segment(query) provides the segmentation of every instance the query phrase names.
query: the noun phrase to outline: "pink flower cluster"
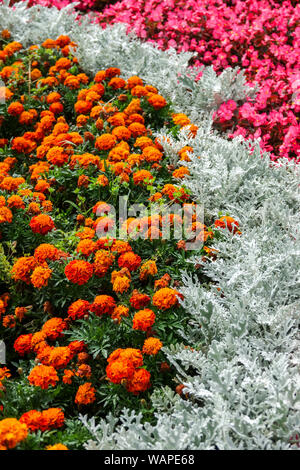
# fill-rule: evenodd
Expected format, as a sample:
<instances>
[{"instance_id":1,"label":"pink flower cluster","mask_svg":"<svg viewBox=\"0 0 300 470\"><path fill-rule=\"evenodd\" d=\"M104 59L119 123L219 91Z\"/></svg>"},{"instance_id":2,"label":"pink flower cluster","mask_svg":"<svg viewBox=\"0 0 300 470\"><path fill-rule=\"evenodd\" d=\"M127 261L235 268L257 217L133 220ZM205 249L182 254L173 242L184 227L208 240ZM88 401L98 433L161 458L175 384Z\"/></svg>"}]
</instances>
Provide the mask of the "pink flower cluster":
<instances>
[{"instance_id":1,"label":"pink flower cluster","mask_svg":"<svg viewBox=\"0 0 300 470\"><path fill-rule=\"evenodd\" d=\"M86 12L94 9L97 8L98 0L29 0L29 2L28 6L39 5L47 7L55 7L59 9L61 9L73 2L75 1L79 4L75 7L81 11ZM21 0L11 0L11 4L15 3ZM102 3L109 3L104 1L103 1Z\"/></svg>"},{"instance_id":2,"label":"pink flower cluster","mask_svg":"<svg viewBox=\"0 0 300 470\"><path fill-rule=\"evenodd\" d=\"M157 43L163 49L173 47L180 51L197 51L196 65L213 65L218 74L227 67L237 66L244 69L249 85L259 84L259 91L254 101L250 99L245 104L230 102L223 103L215 114L215 126L221 130L229 132L229 136L242 135L246 138L261 138L261 147L271 153L271 157L274 161L280 157L294 158L300 162L300 126L297 114L300 110L300 5L298 1L252 0L158 0L124 0L107 7L98 19L103 28L109 23L123 22L128 24L128 30L134 30L142 39Z\"/></svg>"}]
</instances>

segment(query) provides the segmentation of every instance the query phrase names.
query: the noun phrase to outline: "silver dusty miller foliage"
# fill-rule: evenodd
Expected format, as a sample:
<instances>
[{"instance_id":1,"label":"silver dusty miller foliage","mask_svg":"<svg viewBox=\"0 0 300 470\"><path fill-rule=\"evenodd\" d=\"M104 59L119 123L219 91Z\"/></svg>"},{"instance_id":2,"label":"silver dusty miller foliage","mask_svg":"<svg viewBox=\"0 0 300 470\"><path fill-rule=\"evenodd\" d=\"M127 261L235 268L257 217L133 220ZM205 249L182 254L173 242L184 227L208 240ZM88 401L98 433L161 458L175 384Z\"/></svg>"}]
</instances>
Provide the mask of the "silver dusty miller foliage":
<instances>
[{"instance_id":1,"label":"silver dusty miller foliage","mask_svg":"<svg viewBox=\"0 0 300 470\"><path fill-rule=\"evenodd\" d=\"M242 100L254 90L246 88L244 74L236 69L227 69L218 77L212 68L205 68L199 82L194 81L197 72L187 68L191 53L178 54L173 50L163 52L151 44L142 43L133 35L127 36L125 26L118 24L103 30L86 17L82 17L80 23L75 21L72 5L60 11L36 6L28 9L23 2L9 9L7 0L0 7L0 29L9 29L15 39L27 45L66 33L79 45L76 54L85 70L94 73L100 69L113 66L119 67L124 77L136 74L157 87L160 93L171 100L178 111L185 112L200 129L193 140L183 129L177 142L162 129L158 134L168 158L175 164L178 149L191 144L195 154L190 154L191 162L185 163L191 172L184 182L196 200L204 204L206 213L212 217L228 213L239 221L242 235L233 235L225 230L225 236L212 247L219 251L216 261L204 263L202 270L215 283L209 290L194 277L182 272L184 305L190 326L182 334L182 343L163 350L176 369L178 382L184 383L189 400L182 399L167 387L153 391L152 401L157 421L155 425L142 422L142 415L125 409L119 417L109 415L98 422L81 415L80 420L90 430L91 438L85 445L86 449L257 449L292 449L291 441L299 434L300 413L299 340L298 333L300 302L299 215L299 168L284 159L279 167L271 163L267 154L261 154L258 144L245 142L240 138L229 141L211 130L211 114L222 102L229 99ZM196 252L189 262L203 264ZM187 344L195 349L186 349Z\"/></svg>"}]
</instances>

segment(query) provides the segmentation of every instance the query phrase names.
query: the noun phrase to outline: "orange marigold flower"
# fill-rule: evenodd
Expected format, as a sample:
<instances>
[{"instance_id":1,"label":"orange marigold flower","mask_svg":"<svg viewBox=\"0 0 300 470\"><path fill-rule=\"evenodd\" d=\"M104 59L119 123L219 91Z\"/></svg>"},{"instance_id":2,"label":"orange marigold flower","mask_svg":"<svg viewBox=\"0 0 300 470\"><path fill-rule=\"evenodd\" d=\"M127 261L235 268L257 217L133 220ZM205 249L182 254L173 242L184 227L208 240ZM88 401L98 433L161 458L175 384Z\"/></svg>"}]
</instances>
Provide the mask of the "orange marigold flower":
<instances>
[{"instance_id":1,"label":"orange marigold flower","mask_svg":"<svg viewBox=\"0 0 300 470\"><path fill-rule=\"evenodd\" d=\"M96 231L88 227L84 227L81 231L76 232L76 234L75 235L81 239L85 239L89 238L92 239L95 235Z\"/></svg>"},{"instance_id":2,"label":"orange marigold flower","mask_svg":"<svg viewBox=\"0 0 300 470\"><path fill-rule=\"evenodd\" d=\"M16 324L15 317L12 315L7 315L3 317L3 321L2 323L5 329L6 328L15 328Z\"/></svg>"},{"instance_id":3,"label":"orange marigold flower","mask_svg":"<svg viewBox=\"0 0 300 470\"><path fill-rule=\"evenodd\" d=\"M107 119L107 122L113 126L125 126L125 122L126 114L122 112L119 112L115 114Z\"/></svg>"},{"instance_id":4,"label":"orange marigold flower","mask_svg":"<svg viewBox=\"0 0 300 470\"><path fill-rule=\"evenodd\" d=\"M98 277L103 277L107 272L112 264L113 264L115 257L113 254L105 250L98 250L95 254L94 265L95 275Z\"/></svg>"},{"instance_id":5,"label":"orange marigold flower","mask_svg":"<svg viewBox=\"0 0 300 470\"><path fill-rule=\"evenodd\" d=\"M139 309L148 305L151 299L150 298L147 294L140 293L136 290L134 290L130 299L130 303L133 308L138 309Z\"/></svg>"},{"instance_id":6,"label":"orange marigold flower","mask_svg":"<svg viewBox=\"0 0 300 470\"><path fill-rule=\"evenodd\" d=\"M115 67L111 67L105 70L105 78L110 78L120 75L121 73L120 69Z\"/></svg>"},{"instance_id":7,"label":"orange marigold flower","mask_svg":"<svg viewBox=\"0 0 300 470\"><path fill-rule=\"evenodd\" d=\"M183 113L173 113L172 116L173 121L175 125L180 125L178 126L182 127L191 123L190 119Z\"/></svg>"},{"instance_id":8,"label":"orange marigold flower","mask_svg":"<svg viewBox=\"0 0 300 470\"><path fill-rule=\"evenodd\" d=\"M88 256L93 253L96 249L97 245L96 242L93 241L89 239L84 239L79 242L76 249L77 252L82 254L86 256Z\"/></svg>"},{"instance_id":9,"label":"orange marigold flower","mask_svg":"<svg viewBox=\"0 0 300 470\"><path fill-rule=\"evenodd\" d=\"M137 270L141 263L141 257L133 252L129 251L122 254L121 255L118 260L118 265L122 268L126 268L130 270L128 271L133 271Z\"/></svg>"},{"instance_id":10,"label":"orange marigold flower","mask_svg":"<svg viewBox=\"0 0 300 470\"><path fill-rule=\"evenodd\" d=\"M61 95L57 92L50 92L47 97L46 100L46 101L48 104L52 104L52 103L60 101L61 97Z\"/></svg>"},{"instance_id":11,"label":"orange marigold flower","mask_svg":"<svg viewBox=\"0 0 300 470\"><path fill-rule=\"evenodd\" d=\"M19 153L23 153L28 154L32 152L36 147L36 143L30 140L26 139L22 137L15 137L12 142L11 147L11 148Z\"/></svg>"},{"instance_id":12,"label":"orange marigold flower","mask_svg":"<svg viewBox=\"0 0 300 470\"><path fill-rule=\"evenodd\" d=\"M55 227L54 223L51 217L47 215L43 214L38 214L40 215L35 216L31 219L30 224L29 223L31 229L34 233L38 233L44 235L53 230Z\"/></svg>"},{"instance_id":13,"label":"orange marigold flower","mask_svg":"<svg viewBox=\"0 0 300 470\"><path fill-rule=\"evenodd\" d=\"M155 290L158 289L165 288L163 287L168 287L169 283L171 279L170 275L166 273L166 274L161 277L163 278L159 278L161 279L155 281Z\"/></svg>"},{"instance_id":14,"label":"orange marigold flower","mask_svg":"<svg viewBox=\"0 0 300 470\"><path fill-rule=\"evenodd\" d=\"M109 364L110 363L120 359L129 359L133 364L135 368L140 367L143 365L143 357L141 352L139 349L131 348L124 348L126 349L119 348L111 353L107 360Z\"/></svg>"},{"instance_id":15,"label":"orange marigold flower","mask_svg":"<svg viewBox=\"0 0 300 470\"><path fill-rule=\"evenodd\" d=\"M85 300L79 299L71 304L68 309L68 316L73 320L84 318L85 316L89 314L90 307L90 303L89 302Z\"/></svg>"},{"instance_id":16,"label":"orange marigold flower","mask_svg":"<svg viewBox=\"0 0 300 470\"><path fill-rule=\"evenodd\" d=\"M183 179L185 176L190 174L190 173L187 167L181 166L172 173L172 176L175 178L179 179Z\"/></svg>"},{"instance_id":17,"label":"orange marigold flower","mask_svg":"<svg viewBox=\"0 0 300 470\"><path fill-rule=\"evenodd\" d=\"M15 310L15 315L17 319L21 322L24 318L29 309L25 307L16 307Z\"/></svg>"},{"instance_id":18,"label":"orange marigold flower","mask_svg":"<svg viewBox=\"0 0 300 470\"><path fill-rule=\"evenodd\" d=\"M133 178L134 184L150 184L152 183L154 178L152 174L147 170L139 170L133 174Z\"/></svg>"},{"instance_id":19,"label":"orange marigold flower","mask_svg":"<svg viewBox=\"0 0 300 470\"><path fill-rule=\"evenodd\" d=\"M86 347L85 343L82 341L72 341L68 346L70 350L71 350L74 355L78 353L81 353Z\"/></svg>"},{"instance_id":20,"label":"orange marigold flower","mask_svg":"<svg viewBox=\"0 0 300 470\"><path fill-rule=\"evenodd\" d=\"M47 344L45 340L47 339L47 336L45 332L39 331L32 336L31 345L32 349L34 352L38 352L40 348L42 348L46 346Z\"/></svg>"},{"instance_id":21,"label":"orange marigold flower","mask_svg":"<svg viewBox=\"0 0 300 470\"><path fill-rule=\"evenodd\" d=\"M33 334L29 333L31 334L20 335L15 341L14 344L14 348L18 353L19 355L23 356L28 353L31 352L31 346L32 338Z\"/></svg>"},{"instance_id":22,"label":"orange marigold flower","mask_svg":"<svg viewBox=\"0 0 300 470\"><path fill-rule=\"evenodd\" d=\"M156 355L162 347L163 345L161 341L157 338L150 337L145 340L142 351L143 354L152 355Z\"/></svg>"},{"instance_id":23,"label":"orange marigold flower","mask_svg":"<svg viewBox=\"0 0 300 470\"><path fill-rule=\"evenodd\" d=\"M106 368L107 379L113 383L118 384L120 384L122 380L124 380L128 379L132 377L135 371L135 367L133 363L130 359L126 358L121 358L121 359L110 362Z\"/></svg>"},{"instance_id":24,"label":"orange marigold flower","mask_svg":"<svg viewBox=\"0 0 300 470\"><path fill-rule=\"evenodd\" d=\"M84 363L82 364L80 364L76 373L76 376L81 377L90 378L92 374L90 366Z\"/></svg>"},{"instance_id":25,"label":"orange marigold flower","mask_svg":"<svg viewBox=\"0 0 300 470\"><path fill-rule=\"evenodd\" d=\"M93 275L93 265L88 262L81 260L72 260L65 268L65 274L69 281L70 281L76 284L81 285L86 284Z\"/></svg>"},{"instance_id":26,"label":"orange marigold flower","mask_svg":"<svg viewBox=\"0 0 300 470\"><path fill-rule=\"evenodd\" d=\"M4 367L0 368L0 387L1 385L1 381L7 378L11 377L11 374L8 368L7 367Z\"/></svg>"},{"instance_id":27,"label":"orange marigold flower","mask_svg":"<svg viewBox=\"0 0 300 470\"><path fill-rule=\"evenodd\" d=\"M147 134L147 130L143 123L137 122L133 122L128 125L128 129L129 129L133 137L137 137L146 135Z\"/></svg>"},{"instance_id":28,"label":"orange marigold flower","mask_svg":"<svg viewBox=\"0 0 300 470\"><path fill-rule=\"evenodd\" d=\"M129 313L129 308L123 305L118 305L113 311L111 315L111 318L119 323L121 322L122 317L128 317Z\"/></svg>"},{"instance_id":29,"label":"orange marigold flower","mask_svg":"<svg viewBox=\"0 0 300 470\"><path fill-rule=\"evenodd\" d=\"M51 450L56 451L63 451L70 450L66 446L60 443L58 443L56 444L47 446L46 449L46 450L51 451Z\"/></svg>"},{"instance_id":30,"label":"orange marigold flower","mask_svg":"<svg viewBox=\"0 0 300 470\"><path fill-rule=\"evenodd\" d=\"M147 99L149 104L154 107L154 109L158 110L166 106L167 102L166 102L165 98L158 94L152 93L148 95Z\"/></svg>"},{"instance_id":31,"label":"orange marigold flower","mask_svg":"<svg viewBox=\"0 0 300 470\"><path fill-rule=\"evenodd\" d=\"M124 79L118 77L114 77L109 81L108 86L112 87L115 90L120 89L125 87L126 83Z\"/></svg>"},{"instance_id":32,"label":"orange marigold flower","mask_svg":"<svg viewBox=\"0 0 300 470\"><path fill-rule=\"evenodd\" d=\"M95 76L94 80L97 84L98 83L102 81L105 80L106 76L106 72L103 70L99 71L98 71Z\"/></svg>"},{"instance_id":33,"label":"orange marigold flower","mask_svg":"<svg viewBox=\"0 0 300 470\"><path fill-rule=\"evenodd\" d=\"M13 215L10 209L6 207L0 207L0 223L2 223L6 222L11 223L13 219Z\"/></svg>"},{"instance_id":34,"label":"orange marigold flower","mask_svg":"<svg viewBox=\"0 0 300 470\"><path fill-rule=\"evenodd\" d=\"M101 174L102 175L99 175L96 182L101 186L105 187L106 186L109 184L109 180L108 179L105 175Z\"/></svg>"},{"instance_id":35,"label":"orange marigold flower","mask_svg":"<svg viewBox=\"0 0 300 470\"><path fill-rule=\"evenodd\" d=\"M138 137L135 142L134 147L138 147L142 149L142 150L146 147L153 146L151 147L155 147L155 144L149 137L143 136L139 137Z\"/></svg>"},{"instance_id":36,"label":"orange marigold flower","mask_svg":"<svg viewBox=\"0 0 300 470\"><path fill-rule=\"evenodd\" d=\"M143 149L143 154L147 162L152 163L159 162L162 158L163 154L155 147L151 146L148 146Z\"/></svg>"},{"instance_id":37,"label":"orange marigold flower","mask_svg":"<svg viewBox=\"0 0 300 470\"><path fill-rule=\"evenodd\" d=\"M55 429L62 427L64 425L65 417L63 411L59 408L50 408L48 409L43 411L42 413L47 422L47 428L48 430Z\"/></svg>"},{"instance_id":38,"label":"orange marigold flower","mask_svg":"<svg viewBox=\"0 0 300 470\"><path fill-rule=\"evenodd\" d=\"M127 88L130 89L131 89L137 86L143 86L143 81L140 77L136 76L132 76L127 79Z\"/></svg>"},{"instance_id":39,"label":"orange marigold flower","mask_svg":"<svg viewBox=\"0 0 300 470\"><path fill-rule=\"evenodd\" d=\"M43 179L39 179L34 189L36 193L37 192L43 192L43 193L47 191L50 187L50 185L47 181Z\"/></svg>"},{"instance_id":40,"label":"orange marigold flower","mask_svg":"<svg viewBox=\"0 0 300 470\"><path fill-rule=\"evenodd\" d=\"M63 330L67 328L67 326L66 322L62 319L58 317L54 317L45 322L42 328L42 333L46 334L46 337L51 340L54 340L62 336L63 336Z\"/></svg>"},{"instance_id":41,"label":"orange marigold flower","mask_svg":"<svg viewBox=\"0 0 300 470\"><path fill-rule=\"evenodd\" d=\"M47 266L39 266L34 269L34 270L30 278L31 282L34 287L39 289L48 285L48 281L51 276L52 272L52 270Z\"/></svg>"},{"instance_id":42,"label":"orange marigold flower","mask_svg":"<svg viewBox=\"0 0 300 470\"><path fill-rule=\"evenodd\" d=\"M117 141L117 139L114 135L106 133L107 134L102 134L102 135L96 138L95 144L95 148L101 151L102 150L108 150L112 149L115 145Z\"/></svg>"},{"instance_id":43,"label":"orange marigold flower","mask_svg":"<svg viewBox=\"0 0 300 470\"><path fill-rule=\"evenodd\" d=\"M33 432L37 430L39 430L43 431L47 430L47 422L46 418L43 414L42 412L35 410L31 410L27 412L26 412L21 416L19 421L22 423L26 424L28 429Z\"/></svg>"},{"instance_id":44,"label":"orange marigold flower","mask_svg":"<svg viewBox=\"0 0 300 470\"><path fill-rule=\"evenodd\" d=\"M58 251L56 247L51 244L45 243L40 245L35 249L34 253L34 257L37 261L38 263L43 264L47 259L50 260L56 260L58 255Z\"/></svg>"},{"instance_id":45,"label":"orange marigold flower","mask_svg":"<svg viewBox=\"0 0 300 470\"><path fill-rule=\"evenodd\" d=\"M157 274L157 268L156 264L154 260L151 260L144 262L140 269L140 279L142 280L146 280L149 276L153 276Z\"/></svg>"},{"instance_id":46,"label":"orange marigold flower","mask_svg":"<svg viewBox=\"0 0 300 470\"><path fill-rule=\"evenodd\" d=\"M38 386L42 388L43 389L48 389L50 385L55 386L59 379L56 371L54 367L52 366L38 365L33 368L30 373L28 377L28 379L31 385Z\"/></svg>"},{"instance_id":47,"label":"orange marigold flower","mask_svg":"<svg viewBox=\"0 0 300 470\"><path fill-rule=\"evenodd\" d=\"M64 164L68 162L69 158L69 154L67 153L63 147L55 146L54 145L47 153L46 157L47 159L50 163L59 167L63 166Z\"/></svg>"},{"instance_id":48,"label":"orange marigold flower","mask_svg":"<svg viewBox=\"0 0 300 470\"><path fill-rule=\"evenodd\" d=\"M17 281L17 280L21 280L28 284L30 284L30 274L36 266L36 261L34 257L32 256L28 256L30 257L22 257L17 260L13 266L11 273L12 278Z\"/></svg>"},{"instance_id":49,"label":"orange marigold flower","mask_svg":"<svg viewBox=\"0 0 300 470\"><path fill-rule=\"evenodd\" d=\"M18 102L12 102L9 106L7 110L8 114L12 115L13 116L17 116L21 114L24 110L24 107L22 103Z\"/></svg>"},{"instance_id":50,"label":"orange marigold flower","mask_svg":"<svg viewBox=\"0 0 300 470\"><path fill-rule=\"evenodd\" d=\"M143 309L145 310L140 310L136 312L133 318L133 329L142 331L146 331L154 324L155 320L156 317L154 312L150 309Z\"/></svg>"},{"instance_id":51,"label":"orange marigold flower","mask_svg":"<svg viewBox=\"0 0 300 470\"><path fill-rule=\"evenodd\" d=\"M239 223L233 218L229 216L224 216L219 219L216 220L214 225L217 227L224 228L226 228L227 227L229 231L234 233L239 232L238 226L239 228Z\"/></svg>"},{"instance_id":52,"label":"orange marigold flower","mask_svg":"<svg viewBox=\"0 0 300 470\"><path fill-rule=\"evenodd\" d=\"M143 97L141 96L146 96L148 93L147 89L143 86L139 85L134 86L136 87L131 88L131 92L132 96Z\"/></svg>"},{"instance_id":53,"label":"orange marigold flower","mask_svg":"<svg viewBox=\"0 0 300 470\"><path fill-rule=\"evenodd\" d=\"M125 292L129 289L130 285L130 279L128 276L124 275L120 275L120 272L114 271L113 272L111 277L111 281L113 285L113 291L121 294Z\"/></svg>"},{"instance_id":54,"label":"orange marigold flower","mask_svg":"<svg viewBox=\"0 0 300 470\"><path fill-rule=\"evenodd\" d=\"M21 184L25 183L25 179L21 177L15 177L17 178L11 177L5 177L2 181L0 185L0 188L6 190L10 192L16 190Z\"/></svg>"},{"instance_id":55,"label":"orange marigold flower","mask_svg":"<svg viewBox=\"0 0 300 470\"><path fill-rule=\"evenodd\" d=\"M93 104L94 103L81 100L80 100L76 102L74 107L77 114L88 114L93 106Z\"/></svg>"},{"instance_id":56,"label":"orange marigold flower","mask_svg":"<svg viewBox=\"0 0 300 470\"><path fill-rule=\"evenodd\" d=\"M178 297L183 298L183 296L177 291L173 289L166 287L165 288L159 289L154 295L152 301L153 305L157 307L162 310L165 310L177 305L178 303Z\"/></svg>"},{"instance_id":57,"label":"orange marigold flower","mask_svg":"<svg viewBox=\"0 0 300 470\"><path fill-rule=\"evenodd\" d=\"M88 116L81 114L76 118L76 123L78 127L83 127L87 122L89 118Z\"/></svg>"},{"instance_id":58,"label":"orange marigold flower","mask_svg":"<svg viewBox=\"0 0 300 470\"><path fill-rule=\"evenodd\" d=\"M49 355L49 357L48 364L56 369L58 369L66 367L67 365L73 357L73 354L69 348L67 347L61 346L63 347L56 347L52 349Z\"/></svg>"},{"instance_id":59,"label":"orange marigold flower","mask_svg":"<svg viewBox=\"0 0 300 470\"><path fill-rule=\"evenodd\" d=\"M95 393L96 391L92 384L88 382L87 382L82 385L80 385L76 394L75 399L75 403L79 405L87 405L92 403L96 400Z\"/></svg>"},{"instance_id":60,"label":"orange marigold flower","mask_svg":"<svg viewBox=\"0 0 300 470\"><path fill-rule=\"evenodd\" d=\"M55 115L57 114L61 114L63 112L64 108L62 104L63 103L57 102L50 104L49 110L55 114Z\"/></svg>"},{"instance_id":61,"label":"orange marigold flower","mask_svg":"<svg viewBox=\"0 0 300 470\"><path fill-rule=\"evenodd\" d=\"M137 370L136 370L131 378L127 382L126 387L127 391L132 393L135 395L139 394L139 393L147 390L150 386L150 381L151 375L146 369L142 368Z\"/></svg>"},{"instance_id":62,"label":"orange marigold flower","mask_svg":"<svg viewBox=\"0 0 300 470\"><path fill-rule=\"evenodd\" d=\"M71 384L72 382L72 377L75 375L73 371L71 370L65 369L64 371L64 375L62 381L63 379L63 383L67 384Z\"/></svg>"},{"instance_id":63,"label":"orange marigold flower","mask_svg":"<svg viewBox=\"0 0 300 470\"><path fill-rule=\"evenodd\" d=\"M125 140L125 141L129 140L131 136L131 132L127 127L123 126L116 126L112 131L112 135L114 135L117 139L118 140Z\"/></svg>"},{"instance_id":64,"label":"orange marigold flower","mask_svg":"<svg viewBox=\"0 0 300 470\"><path fill-rule=\"evenodd\" d=\"M138 113L141 111L142 111L140 100L139 98L135 98L137 99L133 99L126 108L125 108L123 112L128 116Z\"/></svg>"},{"instance_id":65,"label":"orange marigold flower","mask_svg":"<svg viewBox=\"0 0 300 470\"><path fill-rule=\"evenodd\" d=\"M90 310L96 314L94 315L100 316L106 313L110 315L113 311L116 306L116 302L115 301L111 296L105 295L100 295L95 297L94 301L91 305Z\"/></svg>"},{"instance_id":66,"label":"orange marigold flower","mask_svg":"<svg viewBox=\"0 0 300 470\"><path fill-rule=\"evenodd\" d=\"M28 434L28 430L26 424L20 423L17 419L13 418L7 418L0 421L0 450L12 449L16 447L21 441L25 440Z\"/></svg>"}]
</instances>

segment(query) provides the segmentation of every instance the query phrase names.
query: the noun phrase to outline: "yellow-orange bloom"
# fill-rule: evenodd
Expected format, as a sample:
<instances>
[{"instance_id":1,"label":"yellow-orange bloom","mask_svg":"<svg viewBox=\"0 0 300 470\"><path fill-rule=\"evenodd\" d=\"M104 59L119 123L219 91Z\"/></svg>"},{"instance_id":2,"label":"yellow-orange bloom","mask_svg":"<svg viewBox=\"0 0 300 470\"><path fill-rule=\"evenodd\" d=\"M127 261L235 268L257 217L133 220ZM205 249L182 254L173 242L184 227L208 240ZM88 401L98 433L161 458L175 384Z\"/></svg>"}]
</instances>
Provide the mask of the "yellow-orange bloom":
<instances>
[{"instance_id":1,"label":"yellow-orange bloom","mask_svg":"<svg viewBox=\"0 0 300 470\"><path fill-rule=\"evenodd\" d=\"M0 421L0 450L4 450L11 449L15 448L18 444L26 438L28 434L28 430L26 424L20 423L17 419L13 418L7 418Z\"/></svg>"}]
</instances>

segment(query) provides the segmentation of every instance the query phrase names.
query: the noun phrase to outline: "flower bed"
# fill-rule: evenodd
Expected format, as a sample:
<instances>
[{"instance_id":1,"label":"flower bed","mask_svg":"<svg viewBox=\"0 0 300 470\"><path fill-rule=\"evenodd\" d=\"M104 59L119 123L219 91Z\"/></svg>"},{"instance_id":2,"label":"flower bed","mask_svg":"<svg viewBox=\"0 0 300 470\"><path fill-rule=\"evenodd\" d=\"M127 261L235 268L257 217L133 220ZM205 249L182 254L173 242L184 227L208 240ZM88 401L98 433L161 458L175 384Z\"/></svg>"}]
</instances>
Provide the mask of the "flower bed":
<instances>
[{"instance_id":1,"label":"flower bed","mask_svg":"<svg viewBox=\"0 0 300 470\"><path fill-rule=\"evenodd\" d=\"M108 6L98 19L102 27L118 22L126 22L129 31L134 31L143 39L157 44L164 49L171 47L179 51L192 51L197 55L193 61L195 65L213 65L215 70L219 72L228 67L239 67L244 69L249 84L259 84L259 90L255 99L243 104L230 101L223 103L215 116L215 125L217 129L228 132L229 136L241 135L247 138L261 138L261 147L270 152L273 160L283 156L299 160L299 135L300 130L297 114L300 110L299 79L299 4L288 1L280 2L267 0L261 1L240 1L228 2L223 0L198 2L193 0L185 1L141 1L124 0L114 5Z\"/></svg>"},{"instance_id":2,"label":"flower bed","mask_svg":"<svg viewBox=\"0 0 300 470\"><path fill-rule=\"evenodd\" d=\"M186 91L189 54L176 56L129 39L118 25L103 31L83 17L82 24L75 23L68 10L59 13L54 9L27 9L19 3L14 11L5 6L0 7L0 28L9 25L14 43L4 31L2 40L5 62L1 66L1 77L5 84L5 103L1 103L1 289L8 294L1 297L2 334L7 345L7 364L1 368L1 403L0 440L2 448L49 449L132 449L295 448L298 444L299 411L296 393L297 317L298 300L297 281L299 266L294 254L300 237L297 228L299 205L297 167L286 161L286 166L272 167L268 154L261 157L259 147L235 138L232 142L212 132L209 114L215 103L211 74L204 71L201 80ZM199 201L204 209L204 221L191 220L203 246L187 252L185 243L159 237L167 205L188 203L191 210ZM131 236L127 241L114 236L113 207L126 194L129 202L164 210L162 217L141 216L123 220L119 228ZM215 79L229 100L244 93L239 81L231 84L227 74ZM47 38L47 26L52 20L55 40ZM147 237L136 239L137 232L149 233Z\"/></svg>"}]
</instances>

